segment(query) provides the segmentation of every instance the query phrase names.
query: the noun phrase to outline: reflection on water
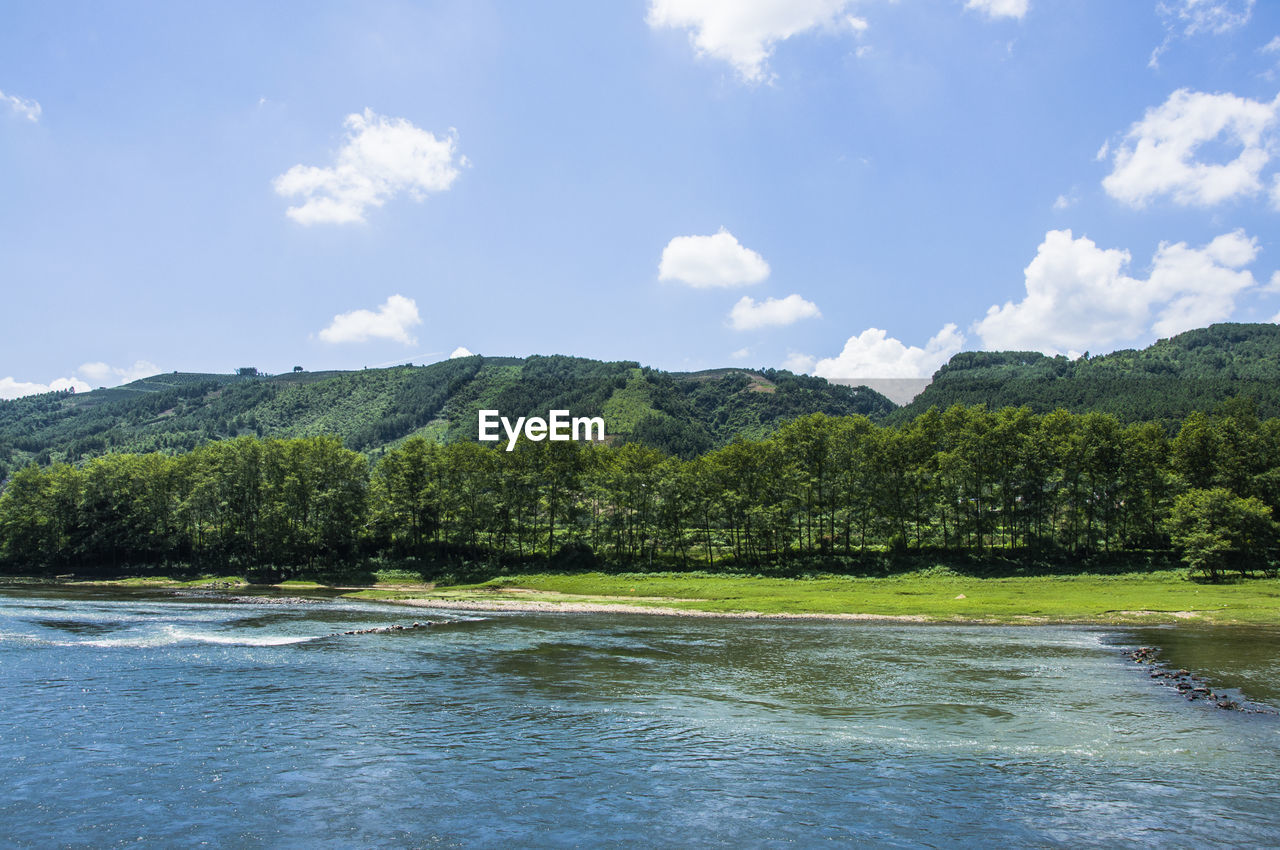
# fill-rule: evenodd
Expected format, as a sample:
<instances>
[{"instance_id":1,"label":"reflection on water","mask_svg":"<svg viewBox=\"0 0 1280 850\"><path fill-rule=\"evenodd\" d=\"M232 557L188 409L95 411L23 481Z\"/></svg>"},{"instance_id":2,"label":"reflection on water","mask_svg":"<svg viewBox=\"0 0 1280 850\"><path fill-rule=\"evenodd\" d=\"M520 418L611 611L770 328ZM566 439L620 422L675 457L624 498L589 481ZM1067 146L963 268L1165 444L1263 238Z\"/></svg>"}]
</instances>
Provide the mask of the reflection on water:
<instances>
[{"instance_id":1,"label":"reflection on water","mask_svg":"<svg viewBox=\"0 0 1280 850\"><path fill-rule=\"evenodd\" d=\"M1145 645L1159 648L1161 661L1173 667L1194 670L1215 685L1239 689L1252 698L1280 708L1280 626L1209 626L1198 625L1175 628L1134 629L1134 639Z\"/></svg>"},{"instance_id":2,"label":"reflection on water","mask_svg":"<svg viewBox=\"0 0 1280 850\"><path fill-rule=\"evenodd\" d=\"M1194 706L1154 683L1116 648L1132 641L1165 646L1172 663L1201 670L1260 699L1275 699L1275 632L1152 630L1134 633L1082 628L1019 628L703 620L593 615L430 615L449 623L423 630L350 636L332 633L422 619L422 612L334 599L310 605L249 607L212 600L8 589L0 598L0 701L6 728L0 764L0 832L19 845L187 844L202 841L231 846L720 844L732 846L858 840L898 846L1007 843L1044 847L1146 842L1280 844L1280 816L1271 798L1280 748L1280 720Z\"/></svg>"}]
</instances>

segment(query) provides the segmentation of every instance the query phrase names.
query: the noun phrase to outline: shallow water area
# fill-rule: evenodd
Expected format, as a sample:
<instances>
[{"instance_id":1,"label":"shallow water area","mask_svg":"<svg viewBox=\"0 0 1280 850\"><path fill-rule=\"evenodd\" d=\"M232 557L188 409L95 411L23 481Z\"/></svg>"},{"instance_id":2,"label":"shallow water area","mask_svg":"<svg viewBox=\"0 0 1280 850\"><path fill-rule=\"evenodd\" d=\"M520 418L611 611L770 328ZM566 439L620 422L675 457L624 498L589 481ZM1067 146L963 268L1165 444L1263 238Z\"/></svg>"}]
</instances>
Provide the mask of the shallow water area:
<instances>
[{"instance_id":1,"label":"shallow water area","mask_svg":"<svg viewBox=\"0 0 1280 850\"><path fill-rule=\"evenodd\" d=\"M1206 638L1185 631L726 620L619 615L447 612L320 597L307 604L256 604L166 593L7 588L0 590L0 704L5 716L0 833L19 846L214 843L223 846L621 845L632 844L750 846L860 840L893 846L1011 843L1028 847L1212 842L1251 846L1280 844L1280 812L1273 802L1275 765L1280 763L1280 719L1195 705L1155 683L1119 647L1164 641L1175 664L1217 647L1206 673L1260 701L1280 668L1273 645L1251 637L1248 660L1231 667L1233 631ZM429 620L431 628L356 635L341 632Z\"/></svg>"}]
</instances>

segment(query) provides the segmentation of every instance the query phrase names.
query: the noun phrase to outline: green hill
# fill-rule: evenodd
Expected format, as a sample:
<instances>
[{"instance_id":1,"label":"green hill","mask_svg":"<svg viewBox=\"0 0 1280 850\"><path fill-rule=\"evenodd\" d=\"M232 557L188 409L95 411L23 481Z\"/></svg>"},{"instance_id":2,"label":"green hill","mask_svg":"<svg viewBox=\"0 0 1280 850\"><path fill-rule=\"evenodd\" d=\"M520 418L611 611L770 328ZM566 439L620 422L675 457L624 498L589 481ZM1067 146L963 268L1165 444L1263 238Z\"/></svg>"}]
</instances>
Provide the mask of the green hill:
<instances>
[{"instance_id":1,"label":"green hill","mask_svg":"<svg viewBox=\"0 0 1280 850\"><path fill-rule=\"evenodd\" d=\"M728 443L737 435L753 438L768 434L786 421L806 413L865 414L878 421L903 422L934 406L986 404L989 408L1026 405L1039 412L1057 409L1110 412L1124 421L1179 421L1194 410L1212 410L1231 398L1250 398L1260 416L1280 416L1280 326L1269 324L1218 324L1159 341L1151 347L1071 360L1029 352L966 352L955 355L912 403L900 409L874 390L833 385L822 379L771 370L724 369L672 374L627 361L607 362L564 356L517 358L471 356L420 367L260 375L171 373L87 393L54 393L0 402L0 480L27 462L76 461L113 451L185 451L205 442L241 435L274 437L338 434L347 446L375 455L415 433L440 441L474 440L477 409L495 409L509 417L544 415L548 409L567 409L577 416L604 416L610 440L640 442L686 458Z\"/></svg>"},{"instance_id":2,"label":"green hill","mask_svg":"<svg viewBox=\"0 0 1280 850\"><path fill-rule=\"evenodd\" d=\"M1036 352L963 352L955 356L935 374L931 383L914 401L891 414L890 421L903 421L936 406L987 404L991 408L1025 405L1040 413L1061 407L1074 412L1096 411L1110 413L1127 422L1180 420L1195 410L1211 410L1231 398L1251 398L1260 416L1280 416L1280 324L1224 324L1188 331L1141 350L1125 349L1107 355L1070 360L1063 356L1049 357Z\"/></svg>"},{"instance_id":3,"label":"green hill","mask_svg":"<svg viewBox=\"0 0 1280 850\"><path fill-rule=\"evenodd\" d=\"M158 375L118 387L83 393L53 393L0 402L0 477L28 462L75 461L113 451L183 451L205 442L241 435L276 437L336 434L351 448L375 454L415 433L440 441L475 440L478 409L498 409L506 417L545 415L549 409L569 409L574 416L604 416L607 434L615 441L636 441L687 457L730 442L734 436L761 437L795 416L813 412L841 415L859 413L880 419L895 406L873 390L832 385L821 379L772 370L756 372L734 369L672 374L626 362L606 362L563 356L512 358L471 356L420 367L408 366L347 372L295 372L274 376L177 373Z\"/></svg>"}]
</instances>

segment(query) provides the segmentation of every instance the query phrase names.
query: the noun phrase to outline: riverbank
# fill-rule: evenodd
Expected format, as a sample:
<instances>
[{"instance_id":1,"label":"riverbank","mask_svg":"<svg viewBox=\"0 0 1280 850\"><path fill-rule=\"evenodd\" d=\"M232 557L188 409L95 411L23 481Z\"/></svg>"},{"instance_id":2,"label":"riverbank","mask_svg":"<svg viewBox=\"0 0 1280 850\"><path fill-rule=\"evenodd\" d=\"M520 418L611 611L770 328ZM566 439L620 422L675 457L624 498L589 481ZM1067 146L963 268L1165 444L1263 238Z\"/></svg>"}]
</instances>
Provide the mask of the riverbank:
<instances>
[{"instance_id":1,"label":"riverbank","mask_svg":"<svg viewBox=\"0 0 1280 850\"><path fill-rule=\"evenodd\" d=\"M477 584L444 585L380 582L368 586L332 585L295 580L275 585L253 585L235 576L210 576L188 581L160 578L131 578L103 581L63 581L64 586L127 587L216 592L227 589L335 596L430 608L502 611L633 613L673 616L1021 624L1150 624L1183 623L1280 625L1280 579L1253 579L1213 584L1188 580L1182 570L1101 575L976 578L939 568L886 577L821 576L795 579L697 573L575 574L538 573L500 578Z\"/></svg>"},{"instance_id":2,"label":"riverbank","mask_svg":"<svg viewBox=\"0 0 1280 850\"><path fill-rule=\"evenodd\" d=\"M1280 624L1280 580L1253 580L1217 585L1189 581L1181 571L1107 576L974 578L943 571L927 571L886 578L825 577L786 579L698 574L537 574L498 579L481 584L421 589L379 587L350 592L350 596L430 607L458 607L494 610L586 611L631 611L666 615L887 620L928 622L1148 624L1190 622L1218 624Z\"/></svg>"}]
</instances>

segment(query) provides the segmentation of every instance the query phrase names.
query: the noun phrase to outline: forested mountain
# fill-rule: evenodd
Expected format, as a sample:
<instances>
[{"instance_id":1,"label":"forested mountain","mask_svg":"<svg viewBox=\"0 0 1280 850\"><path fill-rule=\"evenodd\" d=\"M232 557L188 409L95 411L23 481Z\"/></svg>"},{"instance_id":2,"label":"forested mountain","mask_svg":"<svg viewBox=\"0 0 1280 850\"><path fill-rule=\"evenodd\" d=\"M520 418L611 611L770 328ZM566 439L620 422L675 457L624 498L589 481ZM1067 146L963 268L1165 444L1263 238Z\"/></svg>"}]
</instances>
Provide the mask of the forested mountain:
<instances>
[{"instance_id":1,"label":"forested mountain","mask_svg":"<svg viewBox=\"0 0 1280 850\"><path fill-rule=\"evenodd\" d=\"M295 568L353 563L516 564L536 559L570 565L663 563L714 568L786 564L796 558L859 558L868 552L1020 550L1095 553L1183 550L1186 563L1207 575L1272 569L1280 527L1280 416L1276 416L1280 328L1268 325L1220 325L1165 340L1148 349L1074 361L1023 353L970 353L955 356L913 408L938 405L911 418L878 393L784 372L728 370L680 374L571 357L463 358L426 366L315 374L165 375L89 394L52 394L0 403L0 455L10 471L0 499L0 569L113 571L131 565L259 568L279 578ZM512 453L475 443L478 409L496 409L509 419L559 409L605 418L611 445L522 440Z\"/></svg>"},{"instance_id":2,"label":"forested mountain","mask_svg":"<svg viewBox=\"0 0 1280 850\"><path fill-rule=\"evenodd\" d=\"M1026 406L1041 414L1056 409L1110 413L1123 422L1161 422L1172 427L1194 411L1211 411L1232 398L1252 399L1251 410L1262 418L1280 416L1280 326L1273 324L1218 324L1160 341L1150 347L1073 360L1030 352L965 352L954 356L910 405L900 408L874 390L833 385L822 379L771 370L721 369L690 373L666 373L627 361L607 362L564 356L517 358L471 356L434 364L343 372L293 372L280 375L171 373L87 393L54 393L0 402L0 481L29 462L75 462L112 452L184 452L211 441L240 436L273 437L338 436L346 447L374 456L416 434L439 443L475 439L477 409L496 409L509 418L543 415L550 409L568 409L576 416L603 416L612 443L635 442L687 458L727 444L736 436L759 439L798 416L818 412L834 416L860 414L891 424L908 422L932 407L985 404L989 409Z\"/></svg>"},{"instance_id":3,"label":"forested mountain","mask_svg":"<svg viewBox=\"0 0 1280 850\"><path fill-rule=\"evenodd\" d=\"M1061 408L1079 413L1090 411L1111 413L1124 422L1180 421L1193 411L1209 411L1231 398L1251 398L1260 417L1280 416L1280 325L1223 323L1182 333L1141 350L1127 349L1100 356L1071 360L1063 356L1049 357L1036 352L961 352L935 374L932 382L912 403L894 412L889 421L908 421L933 406L944 409L953 404L984 404L993 409L1008 406L1027 406L1039 413Z\"/></svg>"},{"instance_id":4,"label":"forested mountain","mask_svg":"<svg viewBox=\"0 0 1280 850\"><path fill-rule=\"evenodd\" d=\"M759 372L731 369L691 373L668 373L629 362L606 362L563 356L512 358L472 356L424 366L405 366L349 372L293 372L275 376L252 374L163 374L114 388L82 393L54 393L0 402L0 480L28 462L75 462L112 452L183 452L214 440L241 436L276 437L339 436L346 447L374 455L414 434L436 441L475 440L478 409L496 409L505 417L545 415L549 409L569 409L574 416L604 416L609 438L618 443L637 442L688 458L729 442L734 436L761 437L799 415L820 412L830 415L862 414L880 419L895 406L873 390L830 385L822 379L771 370Z\"/></svg>"}]
</instances>

